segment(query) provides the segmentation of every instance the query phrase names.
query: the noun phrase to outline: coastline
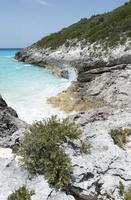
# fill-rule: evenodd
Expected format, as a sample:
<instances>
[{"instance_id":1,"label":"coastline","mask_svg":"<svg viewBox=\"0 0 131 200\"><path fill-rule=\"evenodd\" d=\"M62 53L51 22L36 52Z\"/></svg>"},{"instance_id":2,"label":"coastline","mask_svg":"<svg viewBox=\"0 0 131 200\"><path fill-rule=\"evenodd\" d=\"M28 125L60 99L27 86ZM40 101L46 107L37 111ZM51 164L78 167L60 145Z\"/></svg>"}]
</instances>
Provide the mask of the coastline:
<instances>
[{"instance_id":1,"label":"coastline","mask_svg":"<svg viewBox=\"0 0 131 200\"><path fill-rule=\"evenodd\" d=\"M70 116L70 119L79 124L83 132L82 139L86 140L88 139L91 145L91 154L81 156L79 155L75 155L75 150L73 146L67 145L65 151L69 153L72 162L75 167L73 174L74 180L70 188L66 192L74 197L77 197L82 200L87 198L106 199L114 199L121 200L119 193L119 185L121 181L127 189L131 183L131 179L127 180L126 176L131 177L131 169L130 165L131 161L130 154L131 145L130 140L124 148L124 150L119 148L113 141L109 133L111 129L130 128L131 102L130 103L131 94L130 90L131 86L130 73L131 75L131 51L125 46L120 46L114 49L110 49L111 54L109 53L98 56L93 56L96 58L91 61L90 59L86 60L84 58L78 59L78 54L74 57L70 56L70 60L67 54L65 54L66 60L61 60L62 56L65 52L65 49L60 52L57 50L51 53L50 50L46 50L42 49L40 54L40 50L29 49L29 51L26 49L19 54L18 60L26 62L34 62L38 64L40 62L51 64L53 70L54 69L53 64L60 70L65 70L65 66L69 66L74 67L78 74L76 82L78 84L78 88L72 91L72 85L66 90L62 92L55 97L51 97L48 101L53 101L52 103L66 111L71 111L74 109L74 100L73 103L72 110L67 102L70 102L70 98L87 99L95 100L95 102L103 102L102 106L91 107L91 109L86 110L84 105L81 111L78 109L76 114ZM44 51L48 51L48 55L46 57ZM85 58L87 56L87 52L84 55ZM97 185L101 185L98 190ZM107 177L109 181L107 184ZM123 50L127 48L127 51ZM77 101L77 107L79 105ZM116 173L119 176L115 176ZM93 194L93 196L89 195Z\"/></svg>"},{"instance_id":2,"label":"coastline","mask_svg":"<svg viewBox=\"0 0 131 200\"><path fill-rule=\"evenodd\" d=\"M69 110L73 111L73 108L67 109L66 108L69 104L66 103L68 99L68 94L69 96L70 104L74 107L74 111L81 111L85 110L85 111L89 109L89 107L92 109L94 103L94 108L99 107L99 104L109 104L112 102L107 101L105 97L101 96L97 91L95 95L90 94L90 92L87 94L88 85L92 84L92 82L98 79L105 74L111 73L115 73L115 71L125 69L127 65L131 63L130 48L130 41L128 38L125 44L120 44L116 46L111 48L105 49L104 44L94 43L92 44L88 43L83 48L82 42L78 42L75 46L71 46L67 47L64 44L57 49L53 50L48 48L46 49L39 49L33 46L27 48L22 50L22 51L17 53L15 57L18 61L21 61L26 63L35 64L42 67L49 69L55 74L63 78L70 79L71 70L75 72L72 77L74 76L71 81L76 81L78 85L77 91L68 92L71 90L67 88L67 91L60 92L56 97L49 98L48 103L52 103L53 107L57 107L64 110ZM64 106L64 96L67 99ZM76 109L77 105L80 107L82 106L83 108ZM74 102L71 100L73 95ZM83 106L89 104L89 106Z\"/></svg>"},{"instance_id":3,"label":"coastline","mask_svg":"<svg viewBox=\"0 0 131 200\"><path fill-rule=\"evenodd\" d=\"M27 48L0 49L0 200L93 200L131 200L131 0L127 2L111 11L101 14L97 13L89 18L82 18L77 22L58 31L44 37ZM55 18L50 18L56 13L57 22L62 22L63 17L67 15L66 9L68 9L68 17L71 21L71 15L74 11L73 20L82 10L82 16L89 11L85 6L90 7L89 2L73 2L76 3L67 6L65 2L55 5L51 4L47 1L38 0L37 2L28 2L8 5L4 2L1 9L12 10L1 15L6 14L4 20L8 22L3 24L1 43L5 46L12 44L18 46L28 40L27 45L38 33L42 32L42 26L47 33L51 22L56 27ZM18 21L17 27L22 27L23 22L25 28L24 32L21 28L16 32L15 22ZM111 3L107 6L108 11L110 6L115 5ZM30 33L23 37L25 33L29 31ZM10 36L5 41L6 35ZM9 29L13 28L5 32L5 28ZM22 8L24 8L24 17L23 15ZM94 11L95 6L92 3ZM16 12L12 12L15 8ZM19 41L17 39L22 36ZM59 13L62 18L59 18Z\"/></svg>"},{"instance_id":4,"label":"coastline","mask_svg":"<svg viewBox=\"0 0 131 200\"><path fill-rule=\"evenodd\" d=\"M66 113L58 109L53 107L47 103L47 98L55 95L68 87L71 83L71 82L76 76L74 71L70 70L70 79L65 79L53 74L50 69L43 69L36 65L36 66L22 62L18 62L17 60L12 59L14 56L16 51L12 50L8 51L4 50L5 51L1 51L1 63L0 68L1 80L0 91L3 97L10 106L14 108L17 112L20 118L30 124L37 120L47 119L53 115L57 114L61 117L67 117ZM6 78L6 83L5 81Z\"/></svg>"}]
</instances>

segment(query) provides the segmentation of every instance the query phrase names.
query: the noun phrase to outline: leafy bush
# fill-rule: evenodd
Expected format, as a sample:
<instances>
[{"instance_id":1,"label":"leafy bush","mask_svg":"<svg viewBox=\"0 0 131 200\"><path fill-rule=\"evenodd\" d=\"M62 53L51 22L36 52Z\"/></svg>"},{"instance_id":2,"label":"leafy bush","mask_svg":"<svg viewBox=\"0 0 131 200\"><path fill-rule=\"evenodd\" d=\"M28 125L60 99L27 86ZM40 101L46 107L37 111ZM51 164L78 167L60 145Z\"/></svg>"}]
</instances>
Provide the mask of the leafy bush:
<instances>
[{"instance_id":1,"label":"leafy bush","mask_svg":"<svg viewBox=\"0 0 131 200\"><path fill-rule=\"evenodd\" d=\"M67 142L67 139L78 139L80 136L81 132L78 127L73 123L69 122L66 118L62 121L61 121L54 116L53 117L47 120L48 121L37 122L33 124L30 128L30 131L26 135L23 142L22 143L20 149L20 153L23 158L22 160L24 164L29 171L29 172L33 174L38 173L44 174L48 181L51 186L56 188L57 189L69 184L70 180L70 175L72 172L72 168L70 160L63 150L60 147L61 144Z\"/></svg>"},{"instance_id":2,"label":"leafy bush","mask_svg":"<svg viewBox=\"0 0 131 200\"><path fill-rule=\"evenodd\" d=\"M112 129L110 133L111 136L115 144L116 144L120 147L123 148L123 147L128 141L128 136L131 135L131 129Z\"/></svg>"},{"instance_id":3,"label":"leafy bush","mask_svg":"<svg viewBox=\"0 0 131 200\"><path fill-rule=\"evenodd\" d=\"M47 178L48 182L51 186L56 188L57 189L61 188L68 185L70 182L70 175L73 169L71 163L70 164L70 159L68 157L62 150L58 149L57 150L53 150L55 151L51 153L50 158L46 159L45 162L45 177Z\"/></svg>"},{"instance_id":4,"label":"leafy bush","mask_svg":"<svg viewBox=\"0 0 131 200\"><path fill-rule=\"evenodd\" d=\"M24 186L22 187L21 187L13 193L8 197L8 200L31 200L31 196L35 193L31 192L29 192L27 188Z\"/></svg>"}]
</instances>

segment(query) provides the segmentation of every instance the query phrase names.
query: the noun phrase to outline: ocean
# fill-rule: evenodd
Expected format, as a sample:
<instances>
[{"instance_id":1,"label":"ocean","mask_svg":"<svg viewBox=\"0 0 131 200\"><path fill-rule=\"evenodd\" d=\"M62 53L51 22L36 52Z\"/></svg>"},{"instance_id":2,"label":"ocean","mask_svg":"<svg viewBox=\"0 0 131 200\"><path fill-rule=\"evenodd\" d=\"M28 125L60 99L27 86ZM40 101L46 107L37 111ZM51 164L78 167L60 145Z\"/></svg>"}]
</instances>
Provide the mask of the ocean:
<instances>
[{"instance_id":1,"label":"ocean","mask_svg":"<svg viewBox=\"0 0 131 200\"><path fill-rule=\"evenodd\" d=\"M57 109L53 108L52 106L47 103L47 98L56 94L69 86L71 81L53 75L51 71L37 66L20 62L14 59L15 53L20 49L0 49L0 93L5 100L8 104L10 106L16 110L19 116L19 118L29 123L39 120L45 119L51 116L51 115L57 115L61 116L65 114Z\"/></svg>"}]
</instances>

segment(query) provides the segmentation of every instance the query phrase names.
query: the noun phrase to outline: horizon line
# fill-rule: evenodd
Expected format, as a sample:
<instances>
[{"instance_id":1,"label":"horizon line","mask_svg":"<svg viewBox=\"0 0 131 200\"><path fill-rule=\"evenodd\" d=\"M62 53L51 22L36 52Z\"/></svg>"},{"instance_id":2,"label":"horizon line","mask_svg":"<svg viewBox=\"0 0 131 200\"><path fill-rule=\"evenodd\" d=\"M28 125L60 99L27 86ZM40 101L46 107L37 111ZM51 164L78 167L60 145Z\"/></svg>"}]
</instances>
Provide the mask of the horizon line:
<instances>
[{"instance_id":1,"label":"horizon line","mask_svg":"<svg viewBox=\"0 0 131 200\"><path fill-rule=\"evenodd\" d=\"M6 47L8 48L4 47L2 48L0 48L0 50L5 49L23 49L23 47Z\"/></svg>"}]
</instances>

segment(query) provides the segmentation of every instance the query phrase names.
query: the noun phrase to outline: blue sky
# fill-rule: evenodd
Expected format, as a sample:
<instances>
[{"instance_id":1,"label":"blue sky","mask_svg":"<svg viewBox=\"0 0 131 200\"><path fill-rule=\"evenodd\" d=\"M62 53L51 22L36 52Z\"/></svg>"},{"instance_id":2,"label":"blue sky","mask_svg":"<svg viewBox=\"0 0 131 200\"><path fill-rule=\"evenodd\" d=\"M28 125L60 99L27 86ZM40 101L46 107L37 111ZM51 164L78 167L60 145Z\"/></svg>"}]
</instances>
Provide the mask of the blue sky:
<instances>
[{"instance_id":1,"label":"blue sky","mask_svg":"<svg viewBox=\"0 0 131 200\"><path fill-rule=\"evenodd\" d=\"M67 26L73 23L78 21L79 19L84 17L88 17L95 14L109 11L127 1L125 0L44 0L0 0L0 48L17 47L25 47L36 41L42 37L52 32L55 32L62 28Z\"/></svg>"}]
</instances>

